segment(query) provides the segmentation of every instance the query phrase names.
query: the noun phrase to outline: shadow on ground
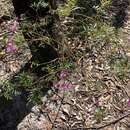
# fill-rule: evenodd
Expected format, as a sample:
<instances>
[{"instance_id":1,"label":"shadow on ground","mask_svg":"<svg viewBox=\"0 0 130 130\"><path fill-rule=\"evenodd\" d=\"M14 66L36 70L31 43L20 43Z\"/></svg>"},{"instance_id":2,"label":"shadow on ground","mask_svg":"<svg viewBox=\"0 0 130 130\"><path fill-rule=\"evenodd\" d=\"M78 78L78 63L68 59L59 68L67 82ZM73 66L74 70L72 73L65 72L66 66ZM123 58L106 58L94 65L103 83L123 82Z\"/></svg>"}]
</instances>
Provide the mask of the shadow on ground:
<instances>
[{"instance_id":1,"label":"shadow on ground","mask_svg":"<svg viewBox=\"0 0 130 130\"><path fill-rule=\"evenodd\" d=\"M126 13L127 7L128 7L130 3L129 0L114 0L112 1L111 10L113 14L114 12L113 22L113 26L117 28L118 28L122 27L124 23L127 19L127 11Z\"/></svg>"},{"instance_id":2,"label":"shadow on ground","mask_svg":"<svg viewBox=\"0 0 130 130\"><path fill-rule=\"evenodd\" d=\"M4 98L0 98L0 105L1 103L0 110L0 130L15 130L18 128L16 128L19 122L21 122L21 121L27 114L28 113L30 112L30 108L31 107L27 106L26 105L25 97L22 95L18 96L17 96L13 98L13 100L8 101Z\"/></svg>"}]
</instances>

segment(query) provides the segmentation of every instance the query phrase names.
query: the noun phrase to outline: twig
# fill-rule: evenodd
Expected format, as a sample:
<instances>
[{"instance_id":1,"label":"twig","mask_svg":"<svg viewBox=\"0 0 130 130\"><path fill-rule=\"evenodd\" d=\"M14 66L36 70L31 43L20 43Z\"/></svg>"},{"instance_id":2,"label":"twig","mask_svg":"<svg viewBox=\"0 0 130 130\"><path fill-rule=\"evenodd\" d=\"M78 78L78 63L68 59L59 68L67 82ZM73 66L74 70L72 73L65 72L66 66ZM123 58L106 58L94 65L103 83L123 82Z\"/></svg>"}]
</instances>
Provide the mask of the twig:
<instances>
[{"instance_id":1,"label":"twig","mask_svg":"<svg viewBox=\"0 0 130 130\"><path fill-rule=\"evenodd\" d=\"M42 108L39 108L40 113L44 115L45 113L47 117L51 123L52 124L53 124L51 119L48 113L48 112L43 111Z\"/></svg>"},{"instance_id":2,"label":"twig","mask_svg":"<svg viewBox=\"0 0 130 130\"><path fill-rule=\"evenodd\" d=\"M130 114L130 112L129 112L124 115L113 121L109 122L106 124L100 126L94 127L87 127L89 128L85 127L87 128L83 127L73 128L70 130L78 130L76 129L81 130L79 129L86 130L90 130L88 129L92 130L97 129L95 130L100 129L101 129L116 123L125 118L129 116Z\"/></svg>"},{"instance_id":3,"label":"twig","mask_svg":"<svg viewBox=\"0 0 130 130\"><path fill-rule=\"evenodd\" d=\"M55 122L59 114L59 112L63 103L64 99L64 93L59 107L55 118L52 125L52 129L50 130L53 130Z\"/></svg>"}]
</instances>

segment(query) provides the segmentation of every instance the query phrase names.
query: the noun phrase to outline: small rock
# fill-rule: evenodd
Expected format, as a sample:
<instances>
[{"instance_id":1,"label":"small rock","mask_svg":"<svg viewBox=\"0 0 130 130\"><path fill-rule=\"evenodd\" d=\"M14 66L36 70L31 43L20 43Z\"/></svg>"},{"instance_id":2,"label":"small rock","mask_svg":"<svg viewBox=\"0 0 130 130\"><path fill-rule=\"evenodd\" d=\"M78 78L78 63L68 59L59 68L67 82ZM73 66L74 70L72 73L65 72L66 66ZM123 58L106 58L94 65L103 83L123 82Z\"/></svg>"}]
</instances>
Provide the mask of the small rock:
<instances>
[{"instance_id":1,"label":"small rock","mask_svg":"<svg viewBox=\"0 0 130 130\"><path fill-rule=\"evenodd\" d=\"M63 105L62 107L62 111L67 115L69 115L70 107L70 105Z\"/></svg>"}]
</instances>

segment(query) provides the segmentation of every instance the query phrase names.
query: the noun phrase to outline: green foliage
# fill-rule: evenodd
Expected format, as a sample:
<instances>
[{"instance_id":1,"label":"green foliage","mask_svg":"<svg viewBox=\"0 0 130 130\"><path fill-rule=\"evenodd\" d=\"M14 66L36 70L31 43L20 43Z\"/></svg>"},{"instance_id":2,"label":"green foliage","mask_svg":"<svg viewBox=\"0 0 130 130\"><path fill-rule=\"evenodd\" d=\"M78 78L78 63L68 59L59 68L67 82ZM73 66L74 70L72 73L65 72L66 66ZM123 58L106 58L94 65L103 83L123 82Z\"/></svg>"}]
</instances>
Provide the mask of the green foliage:
<instances>
[{"instance_id":1,"label":"green foliage","mask_svg":"<svg viewBox=\"0 0 130 130\"><path fill-rule=\"evenodd\" d=\"M97 13L102 14L106 13L106 10L110 5L112 1L110 0L100 0L100 6L97 6L95 7L97 11Z\"/></svg>"},{"instance_id":2,"label":"green foliage","mask_svg":"<svg viewBox=\"0 0 130 130\"><path fill-rule=\"evenodd\" d=\"M20 73L18 76L16 76L17 81L18 79L19 84L25 87L30 87L31 86L33 82L33 78L27 73L25 72Z\"/></svg>"},{"instance_id":3,"label":"green foliage","mask_svg":"<svg viewBox=\"0 0 130 130\"><path fill-rule=\"evenodd\" d=\"M25 42L26 42L23 36L24 35L22 35L19 33L15 33L14 36L14 41L17 46L22 47L22 46L24 43ZM22 44L21 45L21 43L22 43Z\"/></svg>"},{"instance_id":4,"label":"green foliage","mask_svg":"<svg viewBox=\"0 0 130 130\"><path fill-rule=\"evenodd\" d=\"M105 116L105 109L100 107L97 107L95 111L95 112L94 116L97 122L101 122Z\"/></svg>"},{"instance_id":5,"label":"green foliage","mask_svg":"<svg viewBox=\"0 0 130 130\"><path fill-rule=\"evenodd\" d=\"M59 6L57 10L58 10L59 17L60 16L68 16L72 13L71 12L74 8L76 6L77 0L68 0L68 1L65 5L61 6Z\"/></svg>"},{"instance_id":6,"label":"green foliage","mask_svg":"<svg viewBox=\"0 0 130 130\"><path fill-rule=\"evenodd\" d=\"M96 14L96 12L95 7L99 5L100 4L100 0L84 0L80 1L82 0L77 0L77 7L79 7L79 9L74 12L75 14L75 15L83 17L81 16L92 16Z\"/></svg>"},{"instance_id":7,"label":"green foliage","mask_svg":"<svg viewBox=\"0 0 130 130\"><path fill-rule=\"evenodd\" d=\"M58 60L53 64L54 63L50 64L49 64L46 66L44 67L46 68L48 72L52 72L64 69L67 69L74 68L74 65L70 60L66 59L60 59ZM44 69L44 68L43 67L43 69Z\"/></svg>"},{"instance_id":8,"label":"green foliage","mask_svg":"<svg viewBox=\"0 0 130 130\"><path fill-rule=\"evenodd\" d=\"M41 91L38 89L33 89L30 93L28 97L28 103L38 104L41 103L41 99L42 95Z\"/></svg>"},{"instance_id":9,"label":"green foliage","mask_svg":"<svg viewBox=\"0 0 130 130\"><path fill-rule=\"evenodd\" d=\"M98 21L93 24L95 25L90 25L88 31L88 36L92 39L94 39L98 40L98 39L111 42L116 42L117 40L115 33L115 30L113 26L112 28L109 24L99 21Z\"/></svg>"},{"instance_id":10,"label":"green foliage","mask_svg":"<svg viewBox=\"0 0 130 130\"><path fill-rule=\"evenodd\" d=\"M9 100L10 98L11 100L14 95L16 91L15 92L15 87L14 86L11 82L7 81L6 81L2 82L2 83L0 95L0 97L4 96L5 98Z\"/></svg>"},{"instance_id":11,"label":"green foliage","mask_svg":"<svg viewBox=\"0 0 130 130\"><path fill-rule=\"evenodd\" d=\"M48 64L43 67L42 70L47 73L48 76L44 78L46 79L44 80L51 81L56 79L56 78L55 74L61 70L68 69L66 70L71 70L75 68L74 64L69 60L67 59L62 60L64 59L60 59L58 60L53 63Z\"/></svg>"},{"instance_id":12,"label":"green foliage","mask_svg":"<svg viewBox=\"0 0 130 130\"><path fill-rule=\"evenodd\" d=\"M33 0L33 2L31 6L33 8L37 10L40 8L44 8L48 7L48 3L46 2L44 1L46 0Z\"/></svg>"}]
</instances>

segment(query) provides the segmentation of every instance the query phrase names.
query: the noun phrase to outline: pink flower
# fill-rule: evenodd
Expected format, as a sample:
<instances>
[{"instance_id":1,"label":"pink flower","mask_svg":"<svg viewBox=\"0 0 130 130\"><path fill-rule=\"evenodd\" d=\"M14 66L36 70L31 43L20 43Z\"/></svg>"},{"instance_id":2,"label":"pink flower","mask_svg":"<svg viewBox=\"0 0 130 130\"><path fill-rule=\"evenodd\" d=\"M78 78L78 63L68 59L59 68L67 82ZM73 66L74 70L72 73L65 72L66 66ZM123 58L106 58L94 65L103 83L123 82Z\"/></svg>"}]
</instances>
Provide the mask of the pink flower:
<instances>
[{"instance_id":1,"label":"pink flower","mask_svg":"<svg viewBox=\"0 0 130 130\"><path fill-rule=\"evenodd\" d=\"M12 53L16 52L16 48L14 47L13 38L11 35L8 39L6 47L6 50L4 50L8 53Z\"/></svg>"},{"instance_id":2,"label":"pink flower","mask_svg":"<svg viewBox=\"0 0 130 130\"><path fill-rule=\"evenodd\" d=\"M75 86L69 81L65 80L61 80L54 84L54 87L60 90L67 90L73 88Z\"/></svg>"},{"instance_id":3,"label":"pink flower","mask_svg":"<svg viewBox=\"0 0 130 130\"><path fill-rule=\"evenodd\" d=\"M59 79L63 79L67 77L69 74L70 73L66 70L61 70L63 71L60 71L57 75Z\"/></svg>"},{"instance_id":4,"label":"pink flower","mask_svg":"<svg viewBox=\"0 0 130 130\"><path fill-rule=\"evenodd\" d=\"M17 31L18 24L18 20L17 22L18 18L15 19L17 20L15 20L11 23L9 27L9 31L13 33Z\"/></svg>"},{"instance_id":5,"label":"pink flower","mask_svg":"<svg viewBox=\"0 0 130 130\"><path fill-rule=\"evenodd\" d=\"M128 103L129 108L130 106L130 99L129 97L127 104Z\"/></svg>"}]
</instances>

